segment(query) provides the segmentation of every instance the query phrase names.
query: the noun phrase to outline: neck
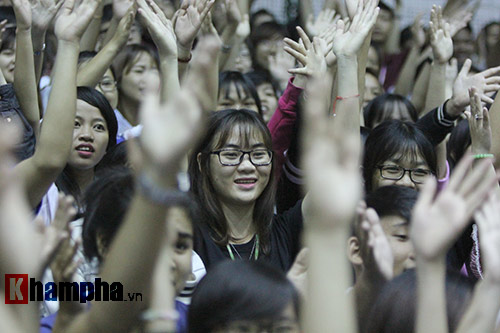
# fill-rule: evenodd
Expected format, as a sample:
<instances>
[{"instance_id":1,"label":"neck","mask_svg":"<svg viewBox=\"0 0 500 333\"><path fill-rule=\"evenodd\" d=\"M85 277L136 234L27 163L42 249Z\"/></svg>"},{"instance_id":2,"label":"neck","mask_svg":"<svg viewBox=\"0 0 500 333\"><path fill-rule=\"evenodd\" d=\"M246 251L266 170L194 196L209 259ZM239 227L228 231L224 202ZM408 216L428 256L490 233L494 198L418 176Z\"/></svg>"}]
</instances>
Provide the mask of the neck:
<instances>
[{"instance_id":1,"label":"neck","mask_svg":"<svg viewBox=\"0 0 500 333\"><path fill-rule=\"evenodd\" d=\"M233 238L237 240L233 241L229 243L238 244L246 243L252 239L255 233L255 229L253 221L253 217L254 203L250 205L244 206L228 205L221 202L222 209L228 223L229 231L229 235Z\"/></svg>"},{"instance_id":2,"label":"neck","mask_svg":"<svg viewBox=\"0 0 500 333\"><path fill-rule=\"evenodd\" d=\"M120 96L118 105L118 109L120 112L126 119L130 124L134 126L138 125L138 117L139 103L125 96L121 95Z\"/></svg>"},{"instance_id":3,"label":"neck","mask_svg":"<svg viewBox=\"0 0 500 333\"><path fill-rule=\"evenodd\" d=\"M76 170L69 168L69 172L72 178L73 178L80 189L81 193L83 193L92 182L94 179L94 168L92 168L84 170Z\"/></svg>"}]
</instances>

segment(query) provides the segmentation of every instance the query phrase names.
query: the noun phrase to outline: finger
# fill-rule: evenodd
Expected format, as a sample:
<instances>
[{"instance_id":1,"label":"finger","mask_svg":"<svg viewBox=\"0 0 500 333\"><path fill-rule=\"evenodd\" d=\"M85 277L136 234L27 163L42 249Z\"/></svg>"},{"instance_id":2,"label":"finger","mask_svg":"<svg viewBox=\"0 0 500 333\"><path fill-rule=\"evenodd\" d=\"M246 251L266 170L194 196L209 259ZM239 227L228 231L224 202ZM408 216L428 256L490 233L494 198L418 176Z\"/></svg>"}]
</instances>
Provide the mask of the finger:
<instances>
[{"instance_id":1,"label":"finger","mask_svg":"<svg viewBox=\"0 0 500 333\"><path fill-rule=\"evenodd\" d=\"M493 104L494 102L494 100L488 96L483 94L482 96L481 94L481 101L488 104Z\"/></svg>"},{"instance_id":2,"label":"finger","mask_svg":"<svg viewBox=\"0 0 500 333\"><path fill-rule=\"evenodd\" d=\"M200 14L200 20L202 20L203 21L206 17L215 3L215 0L211 0L207 2L206 2L204 7Z\"/></svg>"},{"instance_id":3,"label":"finger","mask_svg":"<svg viewBox=\"0 0 500 333\"><path fill-rule=\"evenodd\" d=\"M484 129L492 130L490 128L490 118L488 109L485 107L483 107L483 111L482 113L483 121L482 119L483 124L482 124Z\"/></svg>"},{"instance_id":4,"label":"finger","mask_svg":"<svg viewBox=\"0 0 500 333\"><path fill-rule=\"evenodd\" d=\"M296 29L300 37L304 43L306 50L310 50L312 48L312 44L309 38L302 28L299 26L297 26Z\"/></svg>"},{"instance_id":5,"label":"finger","mask_svg":"<svg viewBox=\"0 0 500 333\"><path fill-rule=\"evenodd\" d=\"M292 56L297 60L304 66L308 65L307 64L307 61L305 56L291 48L287 46L285 46L284 49L286 52Z\"/></svg>"},{"instance_id":6,"label":"finger","mask_svg":"<svg viewBox=\"0 0 500 333\"><path fill-rule=\"evenodd\" d=\"M495 74L496 74L500 73L500 66L496 67L494 67L486 70L480 73L482 75L485 77L489 77Z\"/></svg>"},{"instance_id":7,"label":"finger","mask_svg":"<svg viewBox=\"0 0 500 333\"><path fill-rule=\"evenodd\" d=\"M467 76L469 74L471 67L472 63L470 59L467 59L464 63L459 73L459 76Z\"/></svg>"},{"instance_id":8,"label":"finger","mask_svg":"<svg viewBox=\"0 0 500 333\"><path fill-rule=\"evenodd\" d=\"M307 56L307 52L304 46L288 38L285 38L284 41L285 44L290 47L296 51L300 53L304 56Z\"/></svg>"},{"instance_id":9,"label":"finger","mask_svg":"<svg viewBox=\"0 0 500 333\"><path fill-rule=\"evenodd\" d=\"M311 74L311 73L308 69L304 68L295 68L293 69L289 69L288 72L289 73L293 75L299 75L310 76Z\"/></svg>"}]
</instances>

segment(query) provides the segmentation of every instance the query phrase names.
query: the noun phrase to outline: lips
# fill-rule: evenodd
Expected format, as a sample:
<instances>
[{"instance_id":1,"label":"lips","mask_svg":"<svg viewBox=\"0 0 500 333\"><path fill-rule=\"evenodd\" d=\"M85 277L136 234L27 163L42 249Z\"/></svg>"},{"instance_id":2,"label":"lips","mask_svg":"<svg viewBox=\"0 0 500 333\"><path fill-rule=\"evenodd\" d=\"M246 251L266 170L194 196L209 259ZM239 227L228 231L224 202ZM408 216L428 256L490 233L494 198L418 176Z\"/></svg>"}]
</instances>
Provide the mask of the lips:
<instances>
[{"instance_id":1,"label":"lips","mask_svg":"<svg viewBox=\"0 0 500 333\"><path fill-rule=\"evenodd\" d=\"M238 187L246 189L250 189L254 187L257 181L257 179L255 178L239 178L234 181L238 186Z\"/></svg>"},{"instance_id":2,"label":"lips","mask_svg":"<svg viewBox=\"0 0 500 333\"><path fill-rule=\"evenodd\" d=\"M75 149L81 157L90 157L95 151L94 147L90 144L79 144Z\"/></svg>"}]
</instances>

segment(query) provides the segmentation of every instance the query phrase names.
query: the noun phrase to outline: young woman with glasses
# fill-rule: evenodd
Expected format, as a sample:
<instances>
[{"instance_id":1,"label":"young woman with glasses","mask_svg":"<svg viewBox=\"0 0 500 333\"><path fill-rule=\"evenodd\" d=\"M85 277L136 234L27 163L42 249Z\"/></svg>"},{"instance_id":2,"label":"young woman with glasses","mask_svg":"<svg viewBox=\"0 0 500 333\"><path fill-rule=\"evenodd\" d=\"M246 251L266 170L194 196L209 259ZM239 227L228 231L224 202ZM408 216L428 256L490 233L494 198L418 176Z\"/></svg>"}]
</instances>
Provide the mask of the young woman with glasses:
<instances>
[{"instance_id":1,"label":"young woman with glasses","mask_svg":"<svg viewBox=\"0 0 500 333\"><path fill-rule=\"evenodd\" d=\"M207 133L199 146L192 154L189 161L189 172L193 192L201 207L203 223L195 228L195 237L194 250L199 254L208 270L217 262L227 259L240 260L266 260L276 267L284 271L290 268L296 255L300 248L299 243L302 226L301 202L282 215L274 215L275 179L274 162L270 133L262 119L256 112L248 110L224 110L211 114Z\"/></svg>"}]
</instances>

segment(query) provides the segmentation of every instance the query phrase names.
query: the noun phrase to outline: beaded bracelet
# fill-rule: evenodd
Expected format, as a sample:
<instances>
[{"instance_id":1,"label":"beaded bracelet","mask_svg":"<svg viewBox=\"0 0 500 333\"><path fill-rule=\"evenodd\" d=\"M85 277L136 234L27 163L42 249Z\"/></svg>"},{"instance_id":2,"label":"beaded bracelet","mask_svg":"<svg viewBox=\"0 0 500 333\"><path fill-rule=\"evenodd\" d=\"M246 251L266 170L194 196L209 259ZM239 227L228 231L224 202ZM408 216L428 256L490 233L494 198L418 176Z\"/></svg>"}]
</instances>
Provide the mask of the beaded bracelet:
<instances>
[{"instance_id":1,"label":"beaded bracelet","mask_svg":"<svg viewBox=\"0 0 500 333\"><path fill-rule=\"evenodd\" d=\"M477 155L473 155L474 159L492 158L494 158L494 155L492 154L475 154Z\"/></svg>"}]
</instances>

